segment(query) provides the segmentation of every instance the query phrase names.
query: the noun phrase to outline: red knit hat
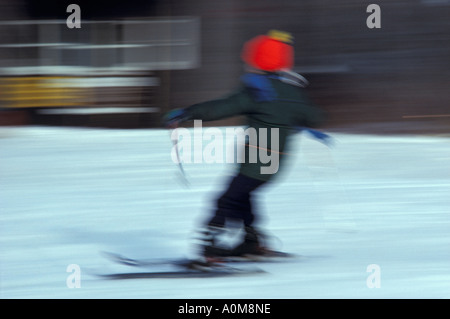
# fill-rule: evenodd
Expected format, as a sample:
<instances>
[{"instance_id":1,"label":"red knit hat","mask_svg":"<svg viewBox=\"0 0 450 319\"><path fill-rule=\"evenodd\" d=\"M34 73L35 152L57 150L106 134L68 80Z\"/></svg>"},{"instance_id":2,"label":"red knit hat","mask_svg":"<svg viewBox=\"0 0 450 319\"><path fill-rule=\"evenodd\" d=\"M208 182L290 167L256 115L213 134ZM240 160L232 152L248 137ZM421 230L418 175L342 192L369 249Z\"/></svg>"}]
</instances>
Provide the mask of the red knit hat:
<instances>
[{"instance_id":1,"label":"red knit hat","mask_svg":"<svg viewBox=\"0 0 450 319\"><path fill-rule=\"evenodd\" d=\"M272 30L266 35L261 35L254 38L245 43L241 55L244 62L257 69L267 71L278 71L282 69L292 69L294 62L294 51L290 43L292 43L292 36L286 32Z\"/></svg>"}]
</instances>

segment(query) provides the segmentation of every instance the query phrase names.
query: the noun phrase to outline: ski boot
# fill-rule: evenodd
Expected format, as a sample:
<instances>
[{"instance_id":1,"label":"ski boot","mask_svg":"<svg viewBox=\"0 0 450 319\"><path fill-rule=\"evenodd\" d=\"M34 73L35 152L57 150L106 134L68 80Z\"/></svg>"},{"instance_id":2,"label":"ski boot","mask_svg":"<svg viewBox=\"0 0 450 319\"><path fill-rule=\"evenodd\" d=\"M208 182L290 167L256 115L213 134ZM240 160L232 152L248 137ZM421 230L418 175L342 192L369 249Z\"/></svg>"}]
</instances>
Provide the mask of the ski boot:
<instances>
[{"instance_id":1,"label":"ski boot","mask_svg":"<svg viewBox=\"0 0 450 319\"><path fill-rule=\"evenodd\" d=\"M234 257L241 257L249 255L262 255L268 250L262 246L262 241L265 236L263 235L253 227L245 227L243 240L235 246L227 245L226 234L226 230L222 227L209 226L201 232L202 240L201 244L203 257L209 260L234 259Z\"/></svg>"},{"instance_id":2,"label":"ski boot","mask_svg":"<svg viewBox=\"0 0 450 319\"><path fill-rule=\"evenodd\" d=\"M265 252L269 250L265 247L264 247L263 243L265 236L261 232L256 230L255 228L247 225L244 229L245 234L244 235L243 241L232 249L231 248L230 255L232 256L241 257L250 255L255 256L260 256L265 254Z\"/></svg>"},{"instance_id":3,"label":"ski boot","mask_svg":"<svg viewBox=\"0 0 450 319\"><path fill-rule=\"evenodd\" d=\"M223 238L226 232L224 227L210 225L199 231L199 237L200 255L207 260L214 261L215 258L225 257L230 254L230 249L223 245Z\"/></svg>"}]
</instances>

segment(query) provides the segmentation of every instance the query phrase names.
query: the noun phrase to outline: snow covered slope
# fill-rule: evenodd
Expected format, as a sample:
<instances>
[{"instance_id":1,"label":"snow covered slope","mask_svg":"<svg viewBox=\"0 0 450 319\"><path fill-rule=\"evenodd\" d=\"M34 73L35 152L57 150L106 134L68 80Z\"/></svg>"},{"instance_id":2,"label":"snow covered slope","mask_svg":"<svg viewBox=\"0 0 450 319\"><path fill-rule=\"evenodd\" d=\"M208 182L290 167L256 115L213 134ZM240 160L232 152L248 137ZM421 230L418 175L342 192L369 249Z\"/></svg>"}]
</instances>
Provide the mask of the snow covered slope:
<instances>
[{"instance_id":1,"label":"snow covered slope","mask_svg":"<svg viewBox=\"0 0 450 319\"><path fill-rule=\"evenodd\" d=\"M305 136L296 136L287 172L276 182L260 194L260 209L264 217L262 226L274 235L276 247L303 256L290 262L260 265L268 273L242 277L222 278L128 280L120 281L103 280L89 274L92 270L123 271L126 267L112 264L98 253L105 250L137 257L177 257L192 253L191 238L198 224L212 208L212 201L219 193L233 168L231 164L188 164L184 166L190 186L186 188L179 176L179 168L171 160L171 143L168 132L163 130L108 130L72 128L20 127L0 129L0 298L450 298L450 139L439 137L348 135L334 134L335 146L330 150ZM72 273L67 271L69 265L78 265L81 272L80 288L68 288L67 281Z\"/></svg>"}]
</instances>

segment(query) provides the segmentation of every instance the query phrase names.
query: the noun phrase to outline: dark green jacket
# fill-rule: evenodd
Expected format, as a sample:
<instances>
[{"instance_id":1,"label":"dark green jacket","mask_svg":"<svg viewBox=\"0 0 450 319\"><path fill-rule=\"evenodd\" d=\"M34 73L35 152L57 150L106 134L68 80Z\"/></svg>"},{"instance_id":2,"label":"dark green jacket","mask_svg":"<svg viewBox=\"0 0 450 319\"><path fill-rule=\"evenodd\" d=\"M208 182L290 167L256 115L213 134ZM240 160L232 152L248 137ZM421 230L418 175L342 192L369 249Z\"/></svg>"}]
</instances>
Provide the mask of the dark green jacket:
<instances>
[{"instance_id":1,"label":"dark green jacket","mask_svg":"<svg viewBox=\"0 0 450 319\"><path fill-rule=\"evenodd\" d=\"M245 162L240 164L240 173L253 178L267 181L279 172L286 150L288 136L297 132L299 127L316 127L321 123L323 115L321 111L313 105L306 95L305 88L285 82L277 74L271 74L257 75L249 74L243 77L243 82L240 88L232 94L224 98L196 104L187 108L190 119L200 119L204 121L218 120L237 115L245 115L248 127L255 129L258 135L257 140L249 138L245 148ZM270 162L258 155L256 162L251 157L249 160L249 154L257 149L259 154L272 156ZM263 131L267 132L267 138L261 139ZM266 167L266 173L261 172L262 167ZM272 169L267 168L273 163ZM277 132L279 138L275 138ZM278 128L278 132L273 130Z\"/></svg>"}]
</instances>

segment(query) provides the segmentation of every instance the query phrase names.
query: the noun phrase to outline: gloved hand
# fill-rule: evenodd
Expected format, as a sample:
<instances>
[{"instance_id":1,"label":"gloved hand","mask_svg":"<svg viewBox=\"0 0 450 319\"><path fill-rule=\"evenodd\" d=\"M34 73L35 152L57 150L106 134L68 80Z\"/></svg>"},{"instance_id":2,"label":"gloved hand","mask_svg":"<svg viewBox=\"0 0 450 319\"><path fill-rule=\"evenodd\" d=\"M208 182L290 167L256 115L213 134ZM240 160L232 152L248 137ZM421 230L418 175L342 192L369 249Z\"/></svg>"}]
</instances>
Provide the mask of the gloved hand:
<instances>
[{"instance_id":1,"label":"gloved hand","mask_svg":"<svg viewBox=\"0 0 450 319\"><path fill-rule=\"evenodd\" d=\"M322 143L328 146L332 146L333 144L333 138L329 135L325 133L315 130L309 128L301 127L297 127L298 131L306 130L304 131L306 131L316 139L320 141Z\"/></svg>"},{"instance_id":2,"label":"gloved hand","mask_svg":"<svg viewBox=\"0 0 450 319\"><path fill-rule=\"evenodd\" d=\"M163 123L165 127L171 128L178 127L180 123L189 120L189 116L187 111L185 110L187 109L178 109L180 108L169 111L165 114L163 118Z\"/></svg>"}]
</instances>

